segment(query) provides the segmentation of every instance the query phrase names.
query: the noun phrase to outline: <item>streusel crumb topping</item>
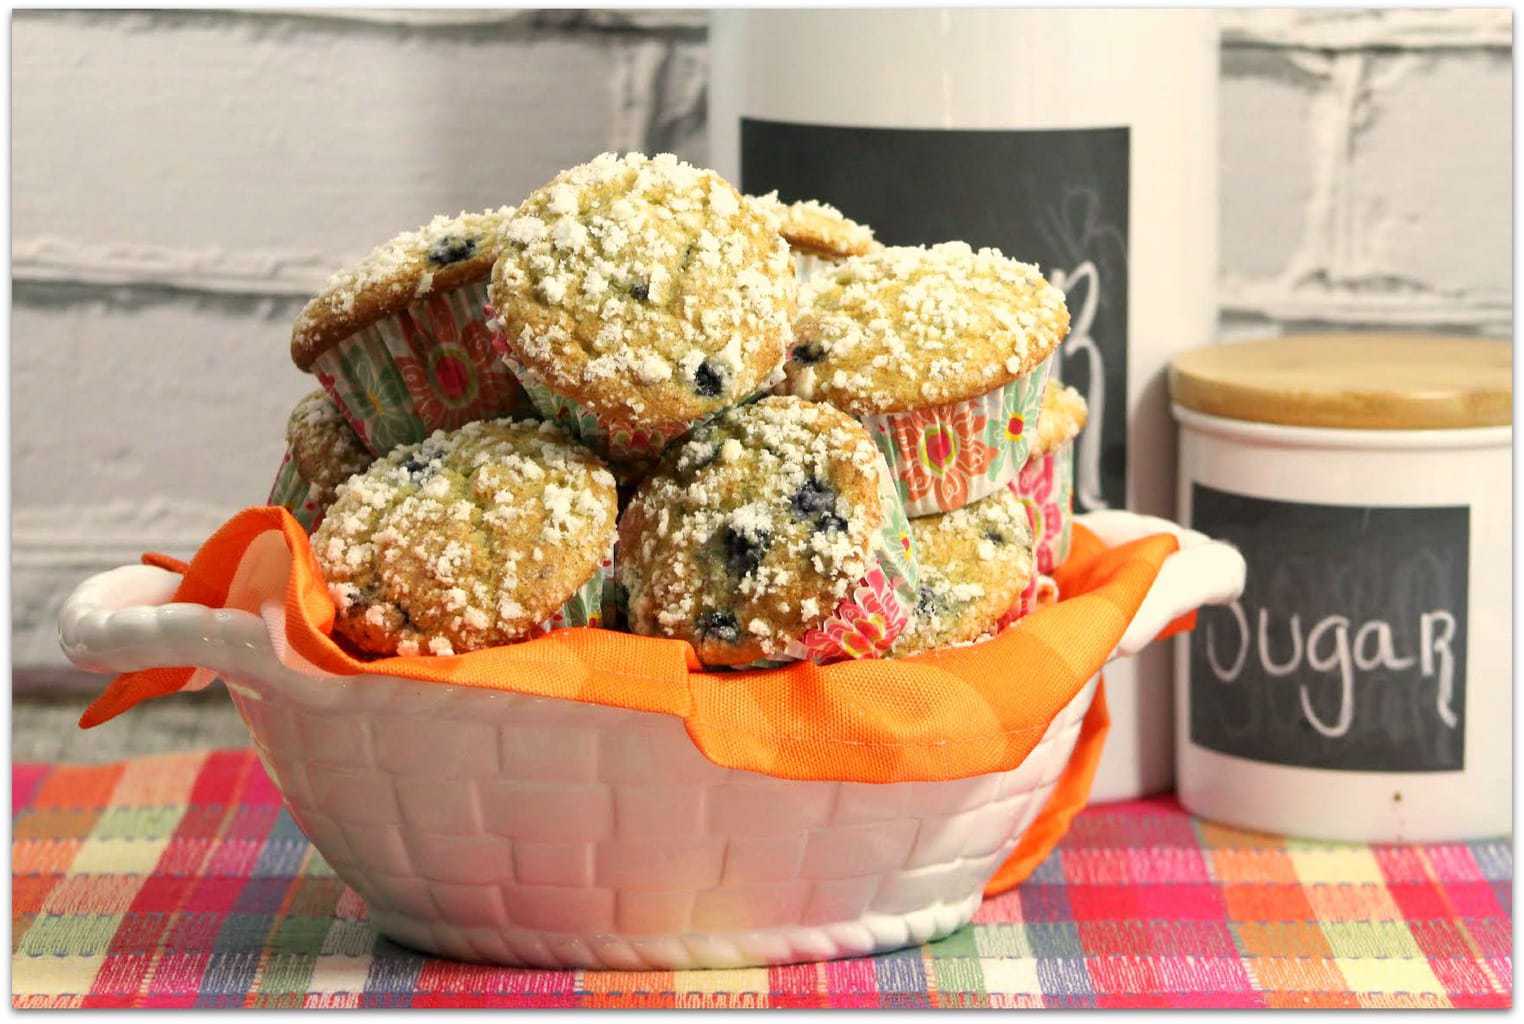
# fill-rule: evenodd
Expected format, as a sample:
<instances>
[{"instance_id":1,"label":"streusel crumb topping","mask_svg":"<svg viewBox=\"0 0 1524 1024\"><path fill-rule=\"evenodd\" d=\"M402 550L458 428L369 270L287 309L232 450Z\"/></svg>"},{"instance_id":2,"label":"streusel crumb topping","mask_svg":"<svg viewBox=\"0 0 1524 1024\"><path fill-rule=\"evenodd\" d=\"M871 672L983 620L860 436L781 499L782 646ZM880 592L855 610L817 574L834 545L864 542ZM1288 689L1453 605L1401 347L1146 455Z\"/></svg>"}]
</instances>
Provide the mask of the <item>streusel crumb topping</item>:
<instances>
[{"instance_id":1,"label":"streusel crumb topping","mask_svg":"<svg viewBox=\"0 0 1524 1024\"><path fill-rule=\"evenodd\" d=\"M616 512L615 483L606 467L552 424L502 420L471 423L453 432L438 431L420 444L401 446L340 487L337 498L311 543L338 610L337 629L363 649L379 653L457 653L525 638L594 574L613 541Z\"/></svg>"},{"instance_id":2,"label":"streusel crumb topping","mask_svg":"<svg viewBox=\"0 0 1524 1024\"><path fill-rule=\"evenodd\" d=\"M1031 457L1037 457L1056 450L1064 444L1074 439L1083 429L1088 417L1088 409L1085 399L1074 387L1062 385L1050 377L1046 385L1039 422L1039 432L1031 450Z\"/></svg>"},{"instance_id":3,"label":"streusel crumb topping","mask_svg":"<svg viewBox=\"0 0 1524 1024\"><path fill-rule=\"evenodd\" d=\"M726 413L670 453L636 493L621 522L618 577L629 596L630 625L637 632L690 639L706 664L741 664L776 655L827 616L873 565L875 540L886 519L879 492L881 474L888 473L883 458L862 426L834 408L789 397L770 397Z\"/></svg>"},{"instance_id":4,"label":"streusel crumb topping","mask_svg":"<svg viewBox=\"0 0 1524 1024\"><path fill-rule=\"evenodd\" d=\"M873 228L852 220L835 207L817 200L804 200L785 205L778 200L776 191L757 198L762 202L775 204L780 222L780 233L795 251L838 260L865 254L879 247L875 241Z\"/></svg>"},{"instance_id":5,"label":"streusel crumb topping","mask_svg":"<svg viewBox=\"0 0 1524 1024\"><path fill-rule=\"evenodd\" d=\"M286 431L287 442L302 478L322 491L329 493L352 475L363 471L374 459L324 390L317 389L303 397L293 409L288 419Z\"/></svg>"},{"instance_id":6,"label":"streusel crumb topping","mask_svg":"<svg viewBox=\"0 0 1524 1024\"><path fill-rule=\"evenodd\" d=\"M1028 515L1019 497L1009 488L948 513L910 519L919 572L920 589L914 618L895 646L895 655L905 655L958 643L974 642L991 634L997 621L1012 608L1034 573L1033 539Z\"/></svg>"},{"instance_id":7,"label":"streusel crumb topping","mask_svg":"<svg viewBox=\"0 0 1524 1024\"><path fill-rule=\"evenodd\" d=\"M977 397L1030 372L1055 349L1068 330L1069 318L1062 293L1045 280L1036 266L1006 258L994 247L975 250L963 242L948 242L929 247L888 247L845 261L802 289L800 314L785 387L793 394L829 402L857 415L906 410Z\"/></svg>"},{"instance_id":8,"label":"streusel crumb topping","mask_svg":"<svg viewBox=\"0 0 1524 1024\"><path fill-rule=\"evenodd\" d=\"M797 290L788 248L779 235L776 215L713 172L693 167L672 155L606 154L561 174L526 199L506 228L504 251L494 269L490 295L513 356L552 389L576 399L610 422L632 425L685 423L713 413L756 392L781 365L791 337Z\"/></svg>"},{"instance_id":9,"label":"streusel crumb topping","mask_svg":"<svg viewBox=\"0 0 1524 1024\"><path fill-rule=\"evenodd\" d=\"M299 314L292 333L292 355L299 367L306 370L328 345L423 296L469 282L485 280L499 252L500 232L513 213L513 207L505 206L476 213L462 212L453 217L438 215L420 228L401 234L375 248L363 258L331 275L324 288Z\"/></svg>"}]
</instances>

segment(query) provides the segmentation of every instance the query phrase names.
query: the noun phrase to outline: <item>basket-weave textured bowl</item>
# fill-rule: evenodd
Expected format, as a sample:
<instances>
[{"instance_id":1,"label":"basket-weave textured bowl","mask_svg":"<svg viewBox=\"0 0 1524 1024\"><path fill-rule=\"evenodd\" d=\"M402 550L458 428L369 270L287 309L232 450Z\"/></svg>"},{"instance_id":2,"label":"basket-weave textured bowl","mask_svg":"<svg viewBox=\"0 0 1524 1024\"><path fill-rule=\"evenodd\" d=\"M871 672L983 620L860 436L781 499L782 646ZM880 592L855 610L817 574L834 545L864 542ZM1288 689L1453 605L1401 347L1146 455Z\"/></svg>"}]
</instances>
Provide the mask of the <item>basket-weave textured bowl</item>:
<instances>
[{"instance_id":1,"label":"basket-weave textured bowl","mask_svg":"<svg viewBox=\"0 0 1524 1024\"><path fill-rule=\"evenodd\" d=\"M198 665L224 679L263 762L300 826L340 877L361 894L378 929L406 945L450 957L546 967L670 969L771 964L869 954L944 936L970 920L984 886L1035 818L1067 764L1098 683L1091 679L1053 720L1028 757L1013 770L951 781L884 784L788 780L717 766L700 754L677 717L569 701L374 675L335 677L293 670L279 659L267 621L249 612L170 603L180 577L159 568L130 565L81 583L60 614L61 641L70 658L86 669L121 672L159 666ZM1235 586L1220 572L1212 586L1164 571L1120 650L1142 644L1178 612L1242 584L1241 562Z\"/></svg>"},{"instance_id":2,"label":"basket-weave textured bowl","mask_svg":"<svg viewBox=\"0 0 1524 1024\"><path fill-rule=\"evenodd\" d=\"M497 692L363 677L343 682L343 700L314 692L332 681L276 694L257 679L229 685L260 753L298 822L339 875L364 897L378 929L409 945L456 958L561 967L676 968L791 962L862 954L941 937L970 920L983 886L1037 813L1067 761L1095 689L1093 682L1054 720L1041 742L1017 770L951 782L890 784L792 781L718 767L699 754L678 720L669 716Z\"/></svg>"}]
</instances>

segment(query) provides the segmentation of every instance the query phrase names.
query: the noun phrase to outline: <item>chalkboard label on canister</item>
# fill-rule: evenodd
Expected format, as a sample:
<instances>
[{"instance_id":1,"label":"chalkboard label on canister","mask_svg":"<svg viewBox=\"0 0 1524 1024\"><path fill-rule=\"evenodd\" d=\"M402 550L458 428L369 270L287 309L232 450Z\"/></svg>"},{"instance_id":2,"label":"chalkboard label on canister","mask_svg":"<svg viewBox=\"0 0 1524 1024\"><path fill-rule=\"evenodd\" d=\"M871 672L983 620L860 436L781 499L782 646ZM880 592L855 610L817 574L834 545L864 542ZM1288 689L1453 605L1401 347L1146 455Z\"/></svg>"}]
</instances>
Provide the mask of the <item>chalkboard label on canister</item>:
<instances>
[{"instance_id":1,"label":"chalkboard label on canister","mask_svg":"<svg viewBox=\"0 0 1524 1024\"><path fill-rule=\"evenodd\" d=\"M1251 497L1195 483L1191 488L1192 526L1208 535L1235 543L1243 552L1248 569L1245 593L1232 606L1203 609L1189 641L1189 736L1192 743L1223 753L1270 763L1328 769L1388 772L1445 772L1465 768L1467 599L1470 526L1469 507L1372 507L1311 504Z\"/></svg>"},{"instance_id":2,"label":"chalkboard label on canister","mask_svg":"<svg viewBox=\"0 0 1524 1024\"><path fill-rule=\"evenodd\" d=\"M744 117L740 126L741 187L752 194L777 190L782 200L820 199L874 228L878 240L888 245L920 245L960 239L975 247L994 246L1013 257L1036 264L1066 295L1072 326L1061 351L1062 378L1085 394L1091 415L1076 447L1076 503L1080 510L1127 505L1129 133L1128 127L1038 130L911 129L804 124Z\"/></svg>"},{"instance_id":3,"label":"chalkboard label on canister","mask_svg":"<svg viewBox=\"0 0 1524 1024\"><path fill-rule=\"evenodd\" d=\"M1194 633L1177 641L1177 793L1193 814L1239 827L1316 839L1364 842L1450 842L1512 831L1512 487L1512 346L1506 341L1396 333L1351 334L1334 332L1212 345L1175 356L1169 387L1180 428L1180 511L1185 523L1240 546L1247 564L1246 589L1236 605L1202 610Z\"/></svg>"}]
</instances>

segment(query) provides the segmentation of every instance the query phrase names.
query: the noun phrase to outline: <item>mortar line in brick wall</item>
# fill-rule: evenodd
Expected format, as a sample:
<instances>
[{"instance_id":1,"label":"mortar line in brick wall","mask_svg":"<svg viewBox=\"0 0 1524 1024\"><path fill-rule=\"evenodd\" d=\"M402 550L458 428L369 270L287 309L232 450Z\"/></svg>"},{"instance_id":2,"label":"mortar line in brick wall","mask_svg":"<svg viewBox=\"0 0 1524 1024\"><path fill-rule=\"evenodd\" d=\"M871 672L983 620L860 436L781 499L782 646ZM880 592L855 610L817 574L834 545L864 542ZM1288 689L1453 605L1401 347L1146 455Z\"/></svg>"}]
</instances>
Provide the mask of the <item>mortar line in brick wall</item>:
<instances>
[{"instance_id":1,"label":"mortar line in brick wall","mask_svg":"<svg viewBox=\"0 0 1524 1024\"><path fill-rule=\"evenodd\" d=\"M1296 52L1287 58L1302 71L1328 83L1316 93L1308 119L1307 143L1310 149L1311 187L1305 203L1301 237L1280 273L1259 282L1258 287L1273 294L1290 295L1307 286L1332 285L1338 280L1336 268L1348 265L1353 231L1347 195L1351 137L1364 84L1365 55L1357 52L1333 53Z\"/></svg>"},{"instance_id":2,"label":"mortar line in brick wall","mask_svg":"<svg viewBox=\"0 0 1524 1024\"><path fill-rule=\"evenodd\" d=\"M1403 44L1399 43L1348 45L1319 45L1293 41L1280 41L1247 37L1228 38L1224 36L1219 43L1223 51L1294 51L1332 55L1345 52L1359 52L1372 55L1445 52L1450 53L1476 52L1481 53L1509 53L1512 47L1501 41L1451 41Z\"/></svg>"},{"instance_id":3,"label":"mortar line in brick wall","mask_svg":"<svg viewBox=\"0 0 1524 1024\"><path fill-rule=\"evenodd\" d=\"M215 293L269 296L310 296L322 287L337 259L303 251L196 249L141 243L98 243L57 236L30 236L12 240L12 276L18 282L90 284L108 286L136 285Z\"/></svg>"},{"instance_id":4,"label":"mortar line in brick wall","mask_svg":"<svg viewBox=\"0 0 1524 1024\"><path fill-rule=\"evenodd\" d=\"M1315 325L1332 329L1357 328L1386 328L1406 330L1446 330L1504 337L1512 333L1513 310L1505 298L1494 302L1480 300L1465 302L1438 296L1425 297L1422 301L1394 301L1390 298L1366 299L1354 296L1344 299L1321 294L1311 297L1287 296L1281 288L1246 289L1241 294L1226 286L1219 287L1219 312L1224 321L1257 322L1276 328L1310 327Z\"/></svg>"},{"instance_id":5,"label":"mortar line in brick wall","mask_svg":"<svg viewBox=\"0 0 1524 1024\"><path fill-rule=\"evenodd\" d=\"M614 91L613 117L609 127L608 148L615 152L643 150L654 114L654 95L658 78L667 55L667 47L657 40L640 40L633 45L621 48L615 56L614 74L610 76L610 86Z\"/></svg>"},{"instance_id":6,"label":"mortar line in brick wall","mask_svg":"<svg viewBox=\"0 0 1524 1024\"><path fill-rule=\"evenodd\" d=\"M479 9L228 8L213 10L191 9L117 10L36 9L18 12L18 18L68 18L86 21L117 20L139 26L170 28L201 26L213 21L225 24L239 21L255 25L282 22L322 31L409 34L478 39L488 36L495 40L530 40L552 38L647 36L701 41L707 33L706 9L587 10L533 9L503 10Z\"/></svg>"},{"instance_id":7,"label":"mortar line in brick wall","mask_svg":"<svg viewBox=\"0 0 1524 1024\"><path fill-rule=\"evenodd\" d=\"M675 40L702 40L707 34L707 10L701 9L598 10L592 9L551 9L506 11L478 9L392 10L339 8L282 10L281 9L235 9L251 17L292 19L317 23L328 22L376 29L454 35L463 32L490 32L497 38L578 37L642 37Z\"/></svg>"},{"instance_id":8,"label":"mortar line in brick wall","mask_svg":"<svg viewBox=\"0 0 1524 1024\"><path fill-rule=\"evenodd\" d=\"M1512 12L1507 9L1461 9L1436 8L1370 11L1337 11L1266 9L1223 10L1219 15L1222 44L1225 48L1242 47L1284 48L1323 51L1387 51L1469 49L1512 50Z\"/></svg>"},{"instance_id":9,"label":"mortar line in brick wall","mask_svg":"<svg viewBox=\"0 0 1524 1024\"><path fill-rule=\"evenodd\" d=\"M316 270L298 273L292 266L277 275L241 270L237 258L204 270L184 269L182 255L170 250L162 261L133 259L30 260L22 252L27 240L17 241L12 280L22 288L15 301L24 307L36 298L26 288L47 289L48 304L95 303L123 291L136 298L157 292L170 302L226 301L272 303L286 316L286 303L303 301L323 285L324 274ZM1331 323L1444 324L1481 329L1512 321L1509 295L1458 294L1426 290L1420 282L1406 282L1403 294L1374 294L1359 289L1363 279L1346 277L1337 282L1314 270L1299 274L1297 267L1316 267L1315 259L1303 255L1303 263L1271 278L1250 278L1224 271L1219 280L1219 301L1224 314L1274 319L1315 320ZM276 313L239 314L263 319Z\"/></svg>"}]
</instances>

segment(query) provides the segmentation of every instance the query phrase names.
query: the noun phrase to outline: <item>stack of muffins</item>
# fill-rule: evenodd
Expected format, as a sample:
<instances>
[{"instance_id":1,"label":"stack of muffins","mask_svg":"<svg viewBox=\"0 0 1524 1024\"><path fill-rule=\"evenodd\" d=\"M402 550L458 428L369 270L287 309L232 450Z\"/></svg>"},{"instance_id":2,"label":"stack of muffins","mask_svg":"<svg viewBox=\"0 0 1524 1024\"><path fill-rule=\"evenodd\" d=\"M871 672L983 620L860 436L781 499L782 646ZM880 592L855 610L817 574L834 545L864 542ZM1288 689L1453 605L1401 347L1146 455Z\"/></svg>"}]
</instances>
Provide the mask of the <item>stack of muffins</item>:
<instances>
[{"instance_id":1,"label":"stack of muffins","mask_svg":"<svg viewBox=\"0 0 1524 1024\"><path fill-rule=\"evenodd\" d=\"M561 174L515 206L445 218L390 241L335 276L299 315L291 337L294 362L323 385L300 402L287 423L288 447L270 501L287 507L312 534L313 550L336 604L335 638L359 654L450 655L526 639L565 626L591 625L689 641L705 666L736 668L905 655L985 639L1057 593L1048 574L1067 554L1073 439L1084 424L1084 401L1048 378L1069 323L1062 296L1033 266L955 241L929 247L886 247L828 205L744 195L715 173L663 156L606 154Z\"/></svg>"}]
</instances>

